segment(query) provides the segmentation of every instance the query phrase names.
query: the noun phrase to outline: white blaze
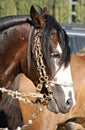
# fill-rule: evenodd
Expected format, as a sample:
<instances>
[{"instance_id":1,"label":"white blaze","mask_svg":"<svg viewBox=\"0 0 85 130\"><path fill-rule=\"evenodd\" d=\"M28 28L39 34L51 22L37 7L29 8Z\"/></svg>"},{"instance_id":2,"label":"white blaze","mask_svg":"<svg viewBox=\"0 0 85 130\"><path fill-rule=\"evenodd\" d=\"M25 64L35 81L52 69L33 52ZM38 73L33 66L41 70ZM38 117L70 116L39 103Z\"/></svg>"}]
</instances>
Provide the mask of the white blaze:
<instances>
[{"instance_id":1,"label":"white blaze","mask_svg":"<svg viewBox=\"0 0 85 130\"><path fill-rule=\"evenodd\" d=\"M64 92L65 96L65 98L66 102L69 98L69 92L73 93L72 94L73 104L74 106L76 102L75 103L75 98L73 86L72 87L73 83L71 73L70 67L70 63L65 69L63 65L62 66L56 74L53 80L54 80L58 83L63 84L67 84L67 86L61 85L63 86L61 86ZM62 51L59 44L58 43L57 49L61 54L62 52ZM58 67L56 64L57 60L58 59L54 58L54 61L56 68L57 71Z\"/></svg>"}]
</instances>

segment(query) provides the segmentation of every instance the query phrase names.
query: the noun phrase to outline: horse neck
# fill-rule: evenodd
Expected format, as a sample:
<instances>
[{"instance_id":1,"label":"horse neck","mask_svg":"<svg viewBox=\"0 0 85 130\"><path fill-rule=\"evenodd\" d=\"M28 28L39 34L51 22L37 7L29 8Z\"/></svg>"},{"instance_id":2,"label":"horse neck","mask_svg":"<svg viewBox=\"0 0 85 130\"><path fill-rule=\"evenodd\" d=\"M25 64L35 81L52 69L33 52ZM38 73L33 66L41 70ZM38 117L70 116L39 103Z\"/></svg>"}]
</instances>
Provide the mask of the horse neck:
<instances>
[{"instance_id":1,"label":"horse neck","mask_svg":"<svg viewBox=\"0 0 85 130\"><path fill-rule=\"evenodd\" d=\"M0 85L6 86L7 84L8 83L12 81L10 80L15 78L13 77L16 76L18 73L23 71L27 76L27 66L26 59L27 61L26 52L28 40L28 36L30 28L30 25L28 24L19 24L21 25L14 26L5 30L0 33L0 60L1 58L0 63ZM15 75L13 75L13 71L14 73ZM3 63L3 67L2 65Z\"/></svg>"},{"instance_id":2,"label":"horse neck","mask_svg":"<svg viewBox=\"0 0 85 130\"><path fill-rule=\"evenodd\" d=\"M27 15L18 15L16 16L8 16L0 18L0 31L2 31L10 27L12 27L16 25L18 25L22 23L26 23L28 18L29 19L31 18Z\"/></svg>"}]
</instances>

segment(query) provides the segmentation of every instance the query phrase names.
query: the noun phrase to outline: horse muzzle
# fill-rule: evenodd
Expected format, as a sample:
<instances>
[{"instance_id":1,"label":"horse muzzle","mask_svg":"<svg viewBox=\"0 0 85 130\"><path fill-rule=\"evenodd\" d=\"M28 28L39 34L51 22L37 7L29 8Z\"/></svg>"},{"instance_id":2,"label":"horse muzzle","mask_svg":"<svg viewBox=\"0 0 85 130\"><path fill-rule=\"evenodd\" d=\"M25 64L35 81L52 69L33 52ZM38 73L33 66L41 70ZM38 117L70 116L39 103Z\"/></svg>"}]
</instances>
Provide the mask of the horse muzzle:
<instances>
[{"instance_id":1,"label":"horse muzzle","mask_svg":"<svg viewBox=\"0 0 85 130\"><path fill-rule=\"evenodd\" d=\"M66 113L69 112L69 111L73 104L72 98L70 97L66 102L65 99L65 95L63 90L61 86L59 85L51 85L51 88L53 92L53 97L49 102L48 100L48 105L47 106L48 110L49 110L57 114L60 112L62 113Z\"/></svg>"}]
</instances>

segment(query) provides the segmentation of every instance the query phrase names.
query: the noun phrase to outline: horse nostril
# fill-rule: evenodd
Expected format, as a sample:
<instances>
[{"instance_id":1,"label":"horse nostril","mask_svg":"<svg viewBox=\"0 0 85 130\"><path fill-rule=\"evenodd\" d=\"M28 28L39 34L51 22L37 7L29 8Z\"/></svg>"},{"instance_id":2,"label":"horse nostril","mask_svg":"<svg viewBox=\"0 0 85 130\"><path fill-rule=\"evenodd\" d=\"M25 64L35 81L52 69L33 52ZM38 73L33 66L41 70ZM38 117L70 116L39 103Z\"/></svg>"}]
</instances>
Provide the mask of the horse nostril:
<instances>
[{"instance_id":1,"label":"horse nostril","mask_svg":"<svg viewBox=\"0 0 85 130\"><path fill-rule=\"evenodd\" d=\"M61 130L66 130L66 127L64 125Z\"/></svg>"},{"instance_id":2,"label":"horse nostril","mask_svg":"<svg viewBox=\"0 0 85 130\"><path fill-rule=\"evenodd\" d=\"M58 126L59 127L55 130L67 130L65 126L66 125L62 125Z\"/></svg>"}]
</instances>

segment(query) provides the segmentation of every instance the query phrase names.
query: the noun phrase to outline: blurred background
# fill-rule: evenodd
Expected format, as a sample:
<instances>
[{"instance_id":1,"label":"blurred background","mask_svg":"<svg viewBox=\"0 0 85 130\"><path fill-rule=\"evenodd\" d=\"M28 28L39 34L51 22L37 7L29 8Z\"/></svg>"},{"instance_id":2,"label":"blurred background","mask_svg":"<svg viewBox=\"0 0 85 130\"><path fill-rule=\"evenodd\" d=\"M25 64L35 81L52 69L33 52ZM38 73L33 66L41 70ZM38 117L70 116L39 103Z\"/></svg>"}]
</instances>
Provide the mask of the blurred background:
<instances>
[{"instance_id":1,"label":"blurred background","mask_svg":"<svg viewBox=\"0 0 85 130\"><path fill-rule=\"evenodd\" d=\"M61 23L67 23L72 24L70 23L77 24L85 24L85 0L0 0L0 17L6 16L13 15L28 14L29 16L30 10L31 5L35 5L34 6L38 5L42 7L43 9L43 7L47 7L50 11L51 14L55 16L56 20L60 22Z\"/></svg>"}]
</instances>

